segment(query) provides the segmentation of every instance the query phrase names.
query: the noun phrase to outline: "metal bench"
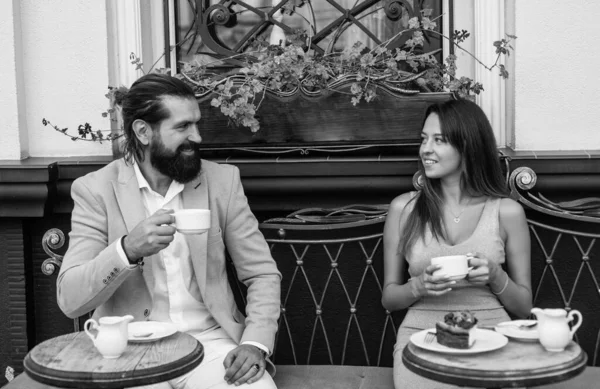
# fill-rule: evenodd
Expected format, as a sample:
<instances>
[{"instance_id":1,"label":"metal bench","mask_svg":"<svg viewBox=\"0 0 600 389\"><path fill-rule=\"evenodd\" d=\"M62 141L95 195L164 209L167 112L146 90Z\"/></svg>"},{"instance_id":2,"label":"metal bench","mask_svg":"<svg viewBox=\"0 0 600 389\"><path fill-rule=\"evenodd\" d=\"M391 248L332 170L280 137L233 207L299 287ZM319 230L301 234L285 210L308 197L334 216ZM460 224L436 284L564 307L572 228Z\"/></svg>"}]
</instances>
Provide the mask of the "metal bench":
<instances>
[{"instance_id":1,"label":"metal bench","mask_svg":"<svg viewBox=\"0 0 600 389\"><path fill-rule=\"evenodd\" d=\"M386 207L349 206L333 210L314 209L299 211L286 218L266 221L260 227L283 274L281 319L273 359L278 368L276 382L280 388L319 388L334 387L357 388L392 388L392 351L397 329L405 312L390 314L381 307L382 253L382 235ZM600 304L599 266L600 250L596 242L600 236L600 218L595 200L555 203L532 191L536 182L536 175L531 169L521 167L512 171L508 179L512 197L526 208L532 239L532 279L535 306L577 309L583 313L584 321L576 336L578 342L588 355L590 367L574 379L547 388L591 388L600 381L600 313L597 308ZM51 229L43 236L43 247L50 258L42 264L44 274L53 274L62 262L62 256L53 252L65 244L65 236L60 230ZM21 374L9 387L38 387L29 382ZM240 304L243 304L243 285L232 282ZM80 330L80 321L75 319L74 330ZM325 224L324 217L335 222ZM230 269L231 281L236 277Z\"/></svg>"}]
</instances>

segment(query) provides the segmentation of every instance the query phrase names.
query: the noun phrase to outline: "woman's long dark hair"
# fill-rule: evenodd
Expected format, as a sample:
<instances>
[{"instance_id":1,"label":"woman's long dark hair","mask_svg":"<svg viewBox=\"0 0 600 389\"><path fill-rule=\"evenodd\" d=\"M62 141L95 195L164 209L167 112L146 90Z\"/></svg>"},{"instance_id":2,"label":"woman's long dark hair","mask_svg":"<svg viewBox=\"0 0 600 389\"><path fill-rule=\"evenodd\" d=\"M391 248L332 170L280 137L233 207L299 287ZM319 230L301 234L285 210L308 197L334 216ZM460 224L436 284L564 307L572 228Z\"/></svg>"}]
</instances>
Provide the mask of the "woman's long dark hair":
<instances>
[{"instance_id":1,"label":"woman's long dark hair","mask_svg":"<svg viewBox=\"0 0 600 389\"><path fill-rule=\"evenodd\" d=\"M438 116L442 133L447 142L457 149L461 157L462 163L461 185L462 189L472 196L507 197L508 191L502 170L498 151L491 124L482 109L476 104L468 100L452 100L442 103L434 104L428 107L425 114L423 124L432 113ZM429 225L433 235L437 239L446 237L442 224L442 201L440 179L428 179L425 174L421 158L419 158L419 171L421 175L420 181L422 188L413 199L415 205L407 218L406 223L401 232L399 251L404 257L417 239L425 235L426 226Z\"/></svg>"},{"instance_id":2,"label":"woman's long dark hair","mask_svg":"<svg viewBox=\"0 0 600 389\"><path fill-rule=\"evenodd\" d=\"M133 83L129 89L122 87L115 90L113 104L121 107L125 139L123 147L125 160L129 162L133 161L134 157L143 161L143 146L136 137L132 127L133 122L138 119L143 120L153 128L163 120L169 117L169 112L163 105L162 98L166 96L195 99L194 90L181 80L166 74L151 73L141 77Z\"/></svg>"}]
</instances>

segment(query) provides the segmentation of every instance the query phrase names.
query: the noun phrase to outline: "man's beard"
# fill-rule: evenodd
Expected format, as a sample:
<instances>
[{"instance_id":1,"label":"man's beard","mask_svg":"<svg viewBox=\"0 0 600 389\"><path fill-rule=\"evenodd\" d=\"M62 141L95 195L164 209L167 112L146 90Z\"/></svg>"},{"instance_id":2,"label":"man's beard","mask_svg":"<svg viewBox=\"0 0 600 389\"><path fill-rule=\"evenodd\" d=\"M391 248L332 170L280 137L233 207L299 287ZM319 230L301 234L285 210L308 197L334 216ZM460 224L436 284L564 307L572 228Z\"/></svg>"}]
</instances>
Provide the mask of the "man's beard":
<instances>
[{"instance_id":1,"label":"man's beard","mask_svg":"<svg viewBox=\"0 0 600 389\"><path fill-rule=\"evenodd\" d=\"M192 142L188 142L178 147L176 151L172 152L166 148L161 138L151 142L150 149L150 159L151 165L161 173L180 183L187 183L194 179L199 173L201 169L201 156L198 148L198 144ZM181 153L188 150L195 152L191 155L186 155Z\"/></svg>"}]
</instances>

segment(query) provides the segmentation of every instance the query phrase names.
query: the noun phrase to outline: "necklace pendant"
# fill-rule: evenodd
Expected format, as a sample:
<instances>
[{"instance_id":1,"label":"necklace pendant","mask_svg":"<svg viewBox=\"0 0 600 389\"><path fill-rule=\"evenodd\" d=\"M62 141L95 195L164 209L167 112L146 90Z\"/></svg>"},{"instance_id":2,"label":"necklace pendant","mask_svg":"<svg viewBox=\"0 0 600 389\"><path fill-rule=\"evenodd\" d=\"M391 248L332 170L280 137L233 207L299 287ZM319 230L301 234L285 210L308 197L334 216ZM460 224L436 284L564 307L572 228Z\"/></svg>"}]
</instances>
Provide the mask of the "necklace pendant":
<instances>
[{"instance_id":1,"label":"necklace pendant","mask_svg":"<svg viewBox=\"0 0 600 389\"><path fill-rule=\"evenodd\" d=\"M453 219L455 223L459 223L460 222L460 218L458 217L456 217Z\"/></svg>"}]
</instances>

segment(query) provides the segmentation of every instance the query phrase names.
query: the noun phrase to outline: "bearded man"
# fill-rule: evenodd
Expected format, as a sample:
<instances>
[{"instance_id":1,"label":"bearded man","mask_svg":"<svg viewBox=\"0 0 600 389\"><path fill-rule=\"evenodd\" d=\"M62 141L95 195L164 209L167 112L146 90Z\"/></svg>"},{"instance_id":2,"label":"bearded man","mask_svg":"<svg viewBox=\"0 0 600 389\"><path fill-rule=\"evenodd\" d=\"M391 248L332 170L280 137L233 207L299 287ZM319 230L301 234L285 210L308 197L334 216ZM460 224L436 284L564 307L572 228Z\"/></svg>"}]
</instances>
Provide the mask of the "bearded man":
<instances>
[{"instance_id":1,"label":"bearded man","mask_svg":"<svg viewBox=\"0 0 600 389\"><path fill-rule=\"evenodd\" d=\"M125 156L101 169L74 181L71 192L74 203L69 244L57 281L57 295L59 306L68 317L74 318L94 310L93 317L133 315L136 321L149 320L168 323L198 339L204 345L205 359L195 370L181 377L152 387L193 388L219 388L246 383L255 388L275 388L272 377L264 371L275 372L267 357L273 349L280 308L280 274L245 197L237 167L202 160L198 147L201 140L198 127L201 115L193 90L182 81L168 75L148 74L136 81L129 90L122 88L115 93L115 103L122 108L125 139ZM173 211L189 208L211 209L211 226L207 233L196 235L183 235L175 230ZM239 278L248 288L245 317L237 308L225 271L226 248L232 258Z\"/></svg>"}]
</instances>

